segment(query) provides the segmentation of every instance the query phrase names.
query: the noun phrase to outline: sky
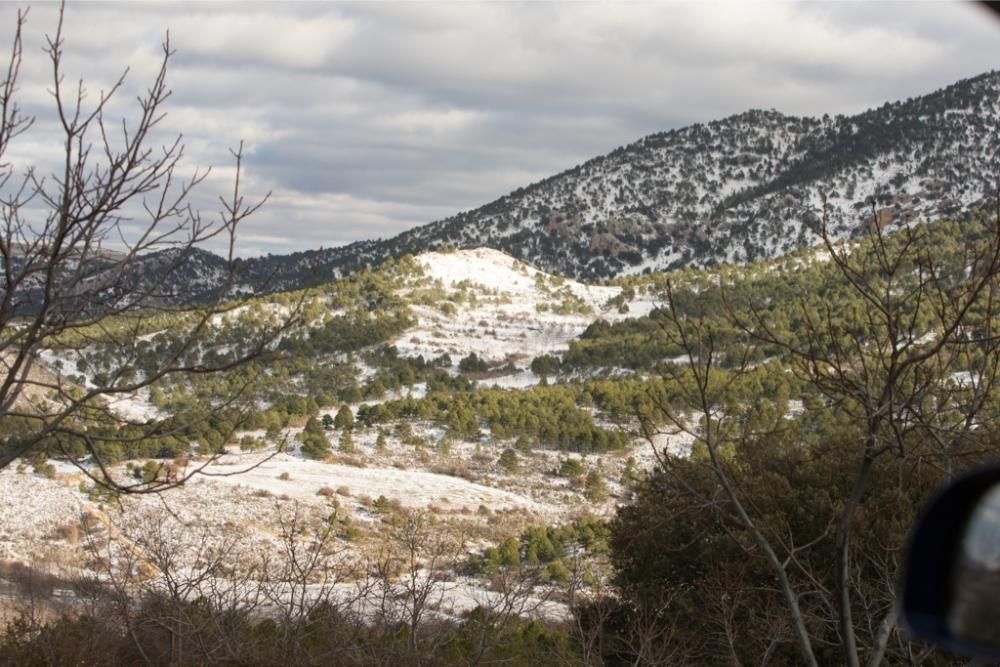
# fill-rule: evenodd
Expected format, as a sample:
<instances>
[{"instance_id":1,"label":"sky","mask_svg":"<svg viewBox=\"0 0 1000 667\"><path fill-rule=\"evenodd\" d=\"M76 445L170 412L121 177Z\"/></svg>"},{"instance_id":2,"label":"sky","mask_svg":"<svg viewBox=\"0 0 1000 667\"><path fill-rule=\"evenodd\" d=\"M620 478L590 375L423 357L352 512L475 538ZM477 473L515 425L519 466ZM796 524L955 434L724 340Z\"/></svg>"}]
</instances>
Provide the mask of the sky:
<instances>
[{"instance_id":1,"label":"sky","mask_svg":"<svg viewBox=\"0 0 1000 667\"><path fill-rule=\"evenodd\" d=\"M837 3L533 2L198 3L70 3L65 9L64 40L66 82L85 81L90 103L130 67L107 117L135 119L135 99L156 75L167 30L174 54L168 64L169 100L155 142L183 134L185 173L211 166L213 171L191 196L191 203L211 221L220 196L231 191L234 172L229 150L243 141L246 147L241 186L248 200L271 192L267 205L239 226L236 252L246 256L337 246L364 239L383 238L482 204L650 134L759 108L795 115L851 114L892 101L923 94L1000 66L1000 22L974 5L939 2ZM41 46L57 25L58 5L37 3L30 7L18 93L21 106L37 119L33 127L9 146L5 159L17 169L53 170L60 155L59 127L53 115L51 66ZM0 51L9 53L18 4L0 3Z\"/></svg>"}]
</instances>

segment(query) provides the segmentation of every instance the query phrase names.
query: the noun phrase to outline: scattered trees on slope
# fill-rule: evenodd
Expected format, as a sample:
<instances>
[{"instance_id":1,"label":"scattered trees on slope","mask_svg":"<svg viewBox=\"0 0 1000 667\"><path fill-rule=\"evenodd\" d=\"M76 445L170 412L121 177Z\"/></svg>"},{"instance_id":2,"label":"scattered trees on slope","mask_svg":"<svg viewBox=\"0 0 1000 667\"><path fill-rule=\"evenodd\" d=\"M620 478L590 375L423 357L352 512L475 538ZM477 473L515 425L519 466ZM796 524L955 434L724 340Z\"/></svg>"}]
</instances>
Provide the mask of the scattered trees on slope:
<instances>
[{"instance_id":1,"label":"scattered trees on slope","mask_svg":"<svg viewBox=\"0 0 1000 667\"><path fill-rule=\"evenodd\" d=\"M560 385L512 391L482 389L468 393L435 393L420 399L408 398L361 406L356 417L365 427L403 418L415 418L433 420L446 427L451 435L461 438L474 438L479 436L481 423L488 425L494 438L505 439L521 436L539 446L586 452L600 452L623 447L629 438L621 431L605 428L595 423L593 416L581 406L587 395L579 386Z\"/></svg>"}]
</instances>

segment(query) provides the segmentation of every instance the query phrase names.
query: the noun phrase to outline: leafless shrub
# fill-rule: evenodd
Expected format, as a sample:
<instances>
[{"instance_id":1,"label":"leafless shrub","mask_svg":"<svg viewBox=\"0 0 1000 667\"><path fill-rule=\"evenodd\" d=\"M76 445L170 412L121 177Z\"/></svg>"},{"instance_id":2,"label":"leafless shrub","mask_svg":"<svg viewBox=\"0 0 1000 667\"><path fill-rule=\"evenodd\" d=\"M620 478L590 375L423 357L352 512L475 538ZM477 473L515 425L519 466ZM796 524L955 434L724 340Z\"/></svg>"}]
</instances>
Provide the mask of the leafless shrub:
<instances>
[{"instance_id":1,"label":"leafless shrub","mask_svg":"<svg viewBox=\"0 0 1000 667\"><path fill-rule=\"evenodd\" d=\"M430 471L437 474L441 474L461 478L470 481L476 481L478 477L465 463L439 463L431 466Z\"/></svg>"}]
</instances>

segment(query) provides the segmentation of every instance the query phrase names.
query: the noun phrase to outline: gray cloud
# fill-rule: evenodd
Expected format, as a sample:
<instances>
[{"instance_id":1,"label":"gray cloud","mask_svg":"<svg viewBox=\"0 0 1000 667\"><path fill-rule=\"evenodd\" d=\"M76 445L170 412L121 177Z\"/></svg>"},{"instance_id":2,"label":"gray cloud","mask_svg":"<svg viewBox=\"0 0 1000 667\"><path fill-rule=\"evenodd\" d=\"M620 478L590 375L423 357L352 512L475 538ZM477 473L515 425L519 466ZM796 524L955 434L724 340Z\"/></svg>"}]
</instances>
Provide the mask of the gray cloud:
<instances>
[{"instance_id":1,"label":"gray cloud","mask_svg":"<svg viewBox=\"0 0 1000 667\"><path fill-rule=\"evenodd\" d=\"M211 210L232 174L228 150L242 139L247 143L247 194L273 192L269 205L242 228L239 251L244 254L288 251L387 236L480 204L648 134L755 108L773 108L792 114L854 113L890 100L918 95L997 66L1000 24L971 5L947 3L601 3L71 4L66 11L68 80L85 77L92 92L109 87L126 65L132 68L115 110L122 114L155 71L166 29L177 52L170 66L172 97L160 137L183 131L190 167L217 165L193 201ZM50 164L59 148L46 88L50 74L40 51L42 34L55 28L54 6L32 7L21 92L26 108L40 117L36 129L10 152L16 164ZM1 5L0 25L11 26L16 8Z\"/></svg>"}]
</instances>

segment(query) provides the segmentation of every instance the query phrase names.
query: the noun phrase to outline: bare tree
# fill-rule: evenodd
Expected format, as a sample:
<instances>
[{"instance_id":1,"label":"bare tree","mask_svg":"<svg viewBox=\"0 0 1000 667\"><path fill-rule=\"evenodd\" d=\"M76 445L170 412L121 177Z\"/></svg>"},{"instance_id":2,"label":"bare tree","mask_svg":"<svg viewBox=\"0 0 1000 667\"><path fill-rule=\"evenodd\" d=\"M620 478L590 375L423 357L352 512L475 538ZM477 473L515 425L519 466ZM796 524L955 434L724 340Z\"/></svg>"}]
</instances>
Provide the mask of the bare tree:
<instances>
[{"instance_id":1,"label":"bare tree","mask_svg":"<svg viewBox=\"0 0 1000 667\"><path fill-rule=\"evenodd\" d=\"M996 419L985 410L1000 364L1000 341L994 330L1000 262L1000 198L995 220L982 220L982 240L966 242L950 267L939 256L925 227L908 227L890 235L875 212L860 242L851 247L835 243L823 228L820 235L834 268L859 304L847 309L831 303L819 311L802 303L802 328L797 342L773 330L762 312L752 307L750 319L742 327L756 338L786 351L803 377L824 396L829 405L853 418L862 428L854 480L835 525L836 605L845 664L853 667L860 664L856 622L852 610L853 579L850 545L855 516L861 506L876 459L889 455L906 456L911 443L932 442L931 450L918 451L916 455L942 460L950 476L955 444L968 439L974 429ZM869 665L881 664L896 618L890 589L869 655Z\"/></svg>"},{"instance_id":2,"label":"bare tree","mask_svg":"<svg viewBox=\"0 0 1000 667\"><path fill-rule=\"evenodd\" d=\"M544 587L539 567L520 563L516 566L502 566L491 576L489 589L473 588L470 595L478 605L471 615L475 621L474 646L473 653L469 659L469 665L479 665L488 651L503 644L510 626L519 619L536 615L547 602L552 592L551 587Z\"/></svg>"},{"instance_id":3,"label":"bare tree","mask_svg":"<svg viewBox=\"0 0 1000 667\"><path fill-rule=\"evenodd\" d=\"M437 646L421 645L424 629L432 612L456 586L449 581L463 552L464 539L455 533L454 527L434 522L430 515L412 510L402 509L385 519L383 536L384 542L373 562L373 575L372 596L377 606L376 618L384 629L405 627L407 638L407 649L411 655L416 655L419 649L424 656L433 655Z\"/></svg>"},{"instance_id":4,"label":"bare tree","mask_svg":"<svg viewBox=\"0 0 1000 667\"><path fill-rule=\"evenodd\" d=\"M315 643L316 637L309 635L318 631L326 635L324 644L345 653L353 648L351 637L330 637L331 632L345 632L363 627L361 615L369 584L363 576L364 566L336 539L337 515L336 507L326 519L309 518L297 502L290 510L278 508L280 554L275 558L267 557L262 560L258 574L263 593L281 630L277 643L285 658L293 662L304 661L303 643ZM335 628L328 624L321 626L321 630L311 630L312 622L324 614L335 614L341 621ZM343 659L342 655L327 653L324 658L334 663Z\"/></svg>"},{"instance_id":5,"label":"bare tree","mask_svg":"<svg viewBox=\"0 0 1000 667\"><path fill-rule=\"evenodd\" d=\"M570 559L570 576L565 585L564 595L571 614L571 630L576 640L576 647L579 652L579 660L576 655L566 656L562 659L567 664L600 665L604 646L610 639L608 630L612 616L621 603L607 585L606 571L611 567L604 558L592 558L592 563L587 563L579 550L574 550ZM593 574L596 569L599 573L592 580L589 586L585 579L587 574Z\"/></svg>"},{"instance_id":6,"label":"bare tree","mask_svg":"<svg viewBox=\"0 0 1000 667\"><path fill-rule=\"evenodd\" d=\"M229 341L226 355L208 355L213 324L230 307L222 304L237 279L236 229L267 200L247 201L240 188L243 145L233 151L236 173L231 194L221 200L218 220L208 220L189 203L193 189L204 181L209 171L196 171L186 179L181 175L184 147L180 135L159 146L156 141L171 92L167 84L168 65L174 53L168 38L164 41L159 68L128 118L112 119L111 103L122 90L127 71L95 98L81 81L73 85L66 82L62 7L53 36L47 36L45 51L51 66L50 92L61 137L60 164L55 173L44 174L38 166L16 166L9 157L12 145L32 130L34 119L24 114L17 98L27 11L19 11L10 55L0 89L0 418L7 428L0 457L0 469L45 443L81 463L80 449L99 468L95 480L131 492L154 491L190 476L200 468L187 470L179 479L134 485L114 481L103 464L94 436L97 425L107 431L130 425L139 428L124 435L105 436L109 441L177 435L183 431L126 419L109 408L108 400L135 394L167 379L230 372L267 355L279 335L297 322L297 307L242 340ZM210 240L228 246L225 277L213 303L192 304L175 291L188 258L199 246ZM61 371L44 368L39 359L44 349L61 345L83 350L100 343L109 365L84 384L70 381ZM174 344L155 364L138 369L142 337L168 325ZM211 408L232 409L253 380L252 374ZM140 264L156 251L159 264L155 272L140 272Z\"/></svg>"},{"instance_id":7,"label":"bare tree","mask_svg":"<svg viewBox=\"0 0 1000 667\"><path fill-rule=\"evenodd\" d=\"M684 477L672 474L677 457L666 450L653 449L662 471L683 488L679 491L694 497L707 509L720 515L724 521L743 528L751 539L747 551L758 550L770 567L785 603L804 664L818 665L811 636L800 603L800 592L796 589L788 571L792 563L780 553L780 547L759 524L753 513L752 499L745 498L725 461L725 453L736 443L758 437L758 430L751 420L737 418L732 409L733 389L752 368L750 347L744 348L744 354L735 367L723 372L719 367L719 328L702 314L690 317L677 308L672 284L669 280L660 333L683 350L686 364L668 366L667 371L672 380L685 388L681 403L676 405L653 391L649 396L655 409L654 415L640 415L640 426L651 444L662 434L673 436L684 434L703 447L708 457L707 464L718 483L719 493L708 496L686 484Z\"/></svg>"},{"instance_id":8,"label":"bare tree","mask_svg":"<svg viewBox=\"0 0 1000 667\"><path fill-rule=\"evenodd\" d=\"M689 462L657 449L663 473L686 503L712 513L742 548L767 562L788 616L774 625L773 637L794 636L804 663L817 664L816 647L833 635L846 665L881 665L897 636L895 598L898 544L887 544L870 554L851 547L862 507L868 521L891 515L890 508L865 505L877 463L899 462L893 469L903 485L911 466L933 466L943 478L951 475L957 457L977 454L977 438L997 421L996 401L991 396L1000 363L1000 338L995 334L996 298L1000 268L1000 209L996 217L968 223L962 239L957 226L942 234L931 227L903 228L890 235L875 216L860 239L850 244L837 243L821 232L829 262L824 269L825 301L806 298L772 312L768 295L755 294L751 279L733 290L723 275L718 283L728 313L722 319L680 309L671 284L662 314L663 334L684 351L687 363L668 367L666 373L679 398L650 393L655 410L641 422L650 440L662 430L689 435L699 449L699 457ZM842 449L836 453L846 472L843 495L810 527L816 534L798 535L780 514L764 510L765 499L734 452L750 453L762 443L780 440L789 427L783 411L768 408L766 398L749 395L740 385L757 373L758 346L791 362L811 397L806 410L826 411L847 425ZM706 467L716 485L695 487L684 473L692 464ZM833 567L828 580L810 564L808 554L818 549ZM724 643L734 646L726 604L720 607ZM741 355L732 353L733 327L745 337ZM901 523L892 540L906 532ZM900 652L910 651L902 637Z\"/></svg>"}]
</instances>

